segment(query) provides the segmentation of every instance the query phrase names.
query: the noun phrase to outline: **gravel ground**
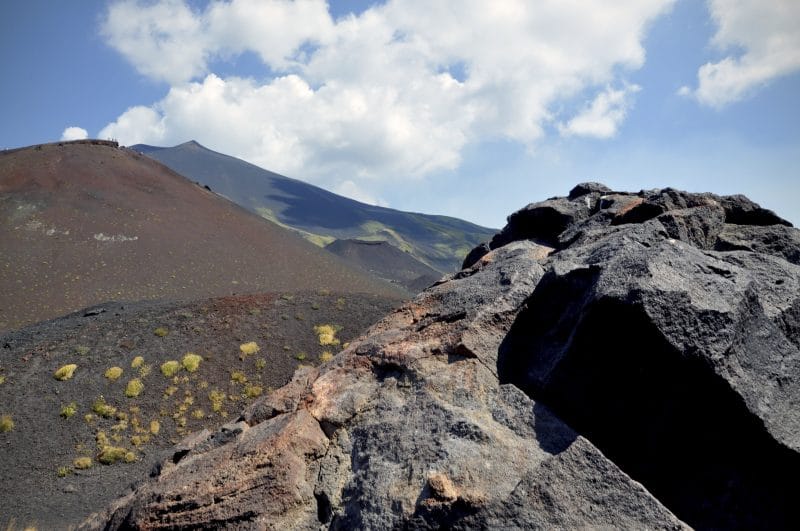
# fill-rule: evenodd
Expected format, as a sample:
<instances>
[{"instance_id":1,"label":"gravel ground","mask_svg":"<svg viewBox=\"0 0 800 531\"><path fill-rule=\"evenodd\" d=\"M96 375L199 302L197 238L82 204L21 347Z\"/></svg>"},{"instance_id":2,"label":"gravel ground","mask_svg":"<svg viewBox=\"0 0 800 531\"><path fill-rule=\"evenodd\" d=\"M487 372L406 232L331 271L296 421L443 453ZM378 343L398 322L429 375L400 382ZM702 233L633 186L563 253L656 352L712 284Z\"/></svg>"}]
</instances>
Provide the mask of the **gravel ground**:
<instances>
[{"instance_id":1,"label":"gravel ground","mask_svg":"<svg viewBox=\"0 0 800 531\"><path fill-rule=\"evenodd\" d=\"M234 420L242 409L258 395L286 384L299 364L320 364L327 352L333 354L398 304L397 300L376 295L310 293L244 295L184 303L143 302L106 304L0 336L0 416L10 416L14 428L0 435L0 528L34 525L41 529L66 529L126 492L132 483L145 478L161 454L189 433ZM162 373L162 364L173 359L180 364L187 353L195 353L203 359L193 373L182 367L169 378ZM99 464L102 445L123 448L128 459L109 465ZM338 344L323 346L315 326L332 325ZM71 379L58 381L53 372L68 364L78 365ZM144 385L137 397L125 396L135 378ZM96 403L111 406L115 411L106 418L94 411ZM111 366L123 369L117 381L104 376ZM254 341L259 351L247 355L239 346ZM75 459L91 459L90 468L77 469ZM75 414L69 417L62 409L74 404ZM136 368L138 356L144 361Z\"/></svg>"}]
</instances>

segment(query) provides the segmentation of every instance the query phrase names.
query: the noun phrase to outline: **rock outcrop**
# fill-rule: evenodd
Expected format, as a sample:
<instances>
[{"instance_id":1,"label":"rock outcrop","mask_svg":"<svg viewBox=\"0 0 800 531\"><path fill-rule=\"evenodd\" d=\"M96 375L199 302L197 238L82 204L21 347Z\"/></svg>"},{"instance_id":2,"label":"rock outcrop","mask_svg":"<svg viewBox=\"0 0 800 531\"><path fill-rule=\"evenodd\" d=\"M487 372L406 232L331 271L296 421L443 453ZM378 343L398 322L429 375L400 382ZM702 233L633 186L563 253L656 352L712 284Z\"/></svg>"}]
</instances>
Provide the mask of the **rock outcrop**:
<instances>
[{"instance_id":1,"label":"rock outcrop","mask_svg":"<svg viewBox=\"0 0 800 531\"><path fill-rule=\"evenodd\" d=\"M668 189L629 194L591 183L577 186L568 196L530 205L510 216L508 225L490 243L471 252L464 269L444 279L384 319L325 366L298 371L291 383L254 404L236 421L218 431L195 434L167 455L148 481L84 524L85 528L189 529L203 526L258 529L511 528L784 528L792 525L800 456L800 277L798 234L788 223L745 198L686 193Z\"/></svg>"}]
</instances>

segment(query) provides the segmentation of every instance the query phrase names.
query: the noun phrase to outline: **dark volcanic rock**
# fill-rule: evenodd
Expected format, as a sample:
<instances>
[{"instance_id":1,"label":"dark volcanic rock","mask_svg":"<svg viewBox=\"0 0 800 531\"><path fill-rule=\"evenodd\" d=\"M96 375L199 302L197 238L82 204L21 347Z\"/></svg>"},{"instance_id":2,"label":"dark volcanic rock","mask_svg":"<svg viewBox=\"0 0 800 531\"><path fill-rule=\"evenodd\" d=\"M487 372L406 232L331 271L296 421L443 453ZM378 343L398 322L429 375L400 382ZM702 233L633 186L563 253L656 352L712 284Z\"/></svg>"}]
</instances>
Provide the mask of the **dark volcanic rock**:
<instances>
[{"instance_id":1,"label":"dark volcanic rock","mask_svg":"<svg viewBox=\"0 0 800 531\"><path fill-rule=\"evenodd\" d=\"M794 522L795 481L800 471L800 288L798 232L744 198L685 193L670 189L627 194L586 185L570 196L533 204L509 217L509 225L486 247L472 252L463 270L444 279L378 324L324 367L297 372L293 382L250 407L232 435L205 434L186 442L179 459L166 459L158 476L85 524L86 528L188 528L210 525L245 528L459 528L684 528L790 528Z\"/></svg>"}]
</instances>

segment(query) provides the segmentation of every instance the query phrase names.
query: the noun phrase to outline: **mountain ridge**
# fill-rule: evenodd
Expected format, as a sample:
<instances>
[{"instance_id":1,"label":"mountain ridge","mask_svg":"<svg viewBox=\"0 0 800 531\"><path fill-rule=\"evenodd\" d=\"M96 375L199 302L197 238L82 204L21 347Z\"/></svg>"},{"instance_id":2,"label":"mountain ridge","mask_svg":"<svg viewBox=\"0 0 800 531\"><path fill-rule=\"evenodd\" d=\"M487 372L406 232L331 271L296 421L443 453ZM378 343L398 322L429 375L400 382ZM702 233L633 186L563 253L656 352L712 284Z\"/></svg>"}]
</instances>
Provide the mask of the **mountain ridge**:
<instances>
[{"instance_id":1,"label":"mountain ridge","mask_svg":"<svg viewBox=\"0 0 800 531\"><path fill-rule=\"evenodd\" d=\"M172 147L161 147L145 145L132 145L130 149L140 149L148 156L160 161L188 178L204 185L262 216L299 231L309 240L322 246L336 239L379 239L388 241L402 250L412 252L416 258L441 272L455 271L469 249L479 242L491 236L496 230L479 226L454 217L406 212L390 208L371 205L338 195L311 184L275 173L233 157L206 148L194 140Z\"/></svg>"}]
</instances>

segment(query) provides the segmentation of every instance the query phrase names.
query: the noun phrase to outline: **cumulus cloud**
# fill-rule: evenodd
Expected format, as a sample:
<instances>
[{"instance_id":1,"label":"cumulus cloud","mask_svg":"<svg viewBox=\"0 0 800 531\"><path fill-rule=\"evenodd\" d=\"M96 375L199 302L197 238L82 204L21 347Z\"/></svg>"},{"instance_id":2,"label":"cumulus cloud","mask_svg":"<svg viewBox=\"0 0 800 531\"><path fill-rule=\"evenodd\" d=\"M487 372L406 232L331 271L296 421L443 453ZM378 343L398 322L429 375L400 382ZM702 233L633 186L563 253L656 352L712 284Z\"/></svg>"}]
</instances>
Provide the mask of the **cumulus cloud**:
<instances>
[{"instance_id":1,"label":"cumulus cloud","mask_svg":"<svg viewBox=\"0 0 800 531\"><path fill-rule=\"evenodd\" d=\"M573 118L565 125L560 125L559 129L562 135L567 136L575 135L602 138L610 138L616 135L618 128L624 119L631 104L631 95L639 91L641 87L637 85L626 85L623 89L615 90L609 87L598 95L585 110Z\"/></svg>"},{"instance_id":2,"label":"cumulus cloud","mask_svg":"<svg viewBox=\"0 0 800 531\"><path fill-rule=\"evenodd\" d=\"M797 27L800 16L800 3L795 0L709 0L709 11L718 28L711 42L719 50L732 52L719 61L703 64L698 71L698 87L694 91L682 86L678 94L693 96L701 103L718 109L747 97L751 92L775 79L800 70L800 32Z\"/></svg>"},{"instance_id":3,"label":"cumulus cloud","mask_svg":"<svg viewBox=\"0 0 800 531\"><path fill-rule=\"evenodd\" d=\"M64 129L62 133L61 139L62 141L81 140L88 138L88 134L87 130L80 127L71 126Z\"/></svg>"},{"instance_id":4,"label":"cumulus cloud","mask_svg":"<svg viewBox=\"0 0 800 531\"><path fill-rule=\"evenodd\" d=\"M469 143L502 138L533 146L550 126L566 121L560 110L564 101L585 93L593 103L563 126L565 134L613 135L623 120L634 88L611 89L625 72L641 68L646 55L641 43L649 23L672 6L673 0L550 2L465 0L460 2L421 0L386 1L359 14L333 20L323 0L301 2L241 0L212 3L203 11L193 11L179 0L165 0L144 5L129 0L111 5L102 28L108 43L122 53L143 75L172 84L167 96L152 105L131 108L100 132L126 143L172 144L192 139L275 171L337 186L349 180L360 191L370 179L418 177L459 166L462 151ZM220 77L208 66L248 51L256 53L264 63L267 80Z\"/></svg>"}]
</instances>

